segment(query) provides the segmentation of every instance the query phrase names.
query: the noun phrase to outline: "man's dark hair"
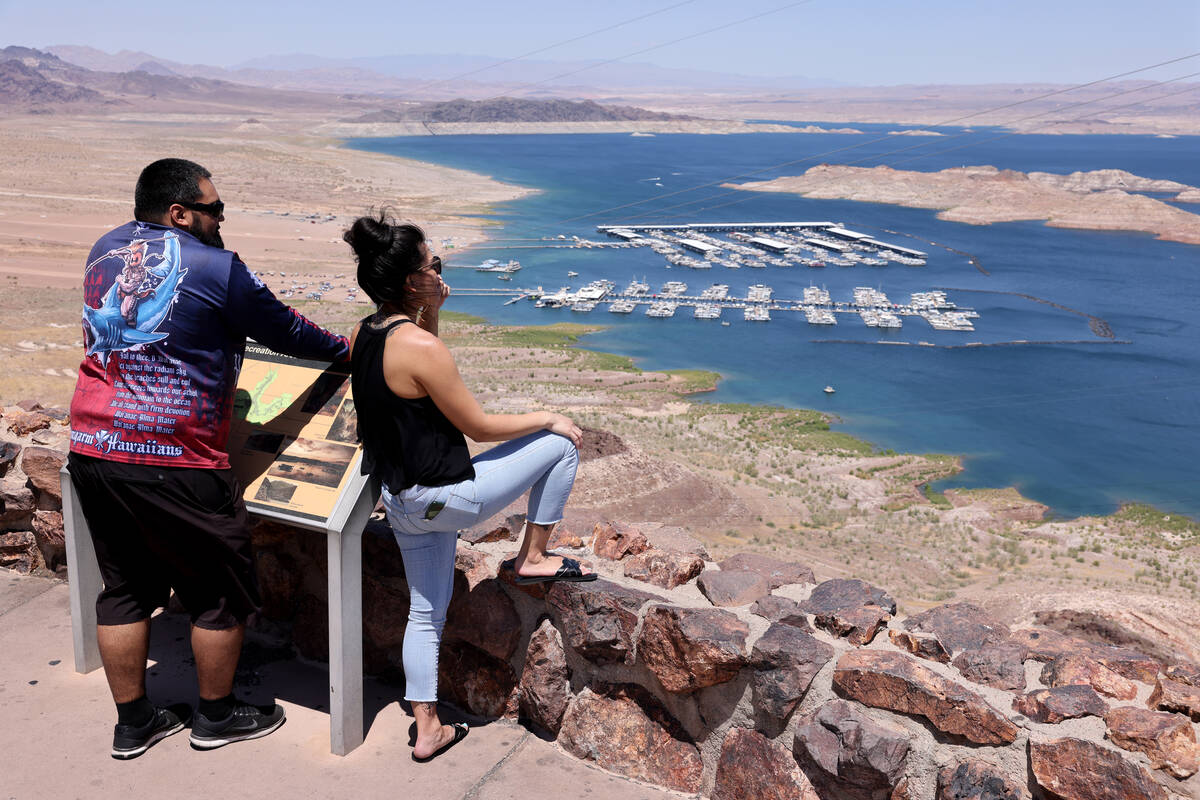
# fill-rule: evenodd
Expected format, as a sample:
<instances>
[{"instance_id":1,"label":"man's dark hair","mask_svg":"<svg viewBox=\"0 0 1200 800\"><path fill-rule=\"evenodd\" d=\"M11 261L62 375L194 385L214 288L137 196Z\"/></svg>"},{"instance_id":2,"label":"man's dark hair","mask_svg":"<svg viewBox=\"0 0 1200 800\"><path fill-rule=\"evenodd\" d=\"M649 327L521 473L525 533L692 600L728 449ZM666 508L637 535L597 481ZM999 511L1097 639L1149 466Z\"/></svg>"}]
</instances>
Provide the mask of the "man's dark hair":
<instances>
[{"instance_id":1,"label":"man's dark hair","mask_svg":"<svg viewBox=\"0 0 1200 800\"><path fill-rule=\"evenodd\" d=\"M155 161L143 169L136 184L134 216L136 220L144 222L159 222L173 204L194 202L199 199L202 193L199 187L199 179L211 177L211 173L200 165L184 159L169 158Z\"/></svg>"}]
</instances>

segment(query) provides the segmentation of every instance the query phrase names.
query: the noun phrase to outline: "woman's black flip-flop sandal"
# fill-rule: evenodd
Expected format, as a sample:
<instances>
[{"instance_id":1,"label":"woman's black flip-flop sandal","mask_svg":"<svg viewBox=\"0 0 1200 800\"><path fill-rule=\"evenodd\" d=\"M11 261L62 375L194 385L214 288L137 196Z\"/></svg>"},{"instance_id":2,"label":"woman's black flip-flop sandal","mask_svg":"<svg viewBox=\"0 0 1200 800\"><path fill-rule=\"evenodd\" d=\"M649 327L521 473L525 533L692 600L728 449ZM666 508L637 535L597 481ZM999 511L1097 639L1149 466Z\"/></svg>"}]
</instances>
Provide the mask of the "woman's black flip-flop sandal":
<instances>
[{"instance_id":1,"label":"woman's black flip-flop sandal","mask_svg":"<svg viewBox=\"0 0 1200 800\"><path fill-rule=\"evenodd\" d=\"M413 753L412 760L419 763L426 763L439 756L466 738L469 731L468 724L459 722L450 724L454 731L454 738L438 750L428 756L422 757L418 757Z\"/></svg>"},{"instance_id":2,"label":"woman's black flip-flop sandal","mask_svg":"<svg viewBox=\"0 0 1200 800\"><path fill-rule=\"evenodd\" d=\"M554 575L531 576L523 576L517 575L514 579L514 584L523 585L556 582L583 582L592 581L598 579L598 574L594 573L583 574L579 561L563 556L563 562L558 571Z\"/></svg>"}]
</instances>

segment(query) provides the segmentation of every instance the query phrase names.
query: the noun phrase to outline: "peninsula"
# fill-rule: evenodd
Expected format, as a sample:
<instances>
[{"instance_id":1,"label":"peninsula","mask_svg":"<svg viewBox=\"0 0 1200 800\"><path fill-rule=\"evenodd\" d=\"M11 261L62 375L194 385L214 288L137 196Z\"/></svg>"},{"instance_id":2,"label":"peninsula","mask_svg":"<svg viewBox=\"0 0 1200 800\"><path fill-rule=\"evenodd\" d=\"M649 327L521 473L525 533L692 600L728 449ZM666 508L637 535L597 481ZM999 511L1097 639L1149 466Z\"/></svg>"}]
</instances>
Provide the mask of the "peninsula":
<instances>
[{"instance_id":1,"label":"peninsula","mask_svg":"<svg viewBox=\"0 0 1200 800\"><path fill-rule=\"evenodd\" d=\"M1040 172L1025 173L988 166L952 168L936 172L905 171L883 166L871 168L823 164L812 168L800 176L783 177L767 181L724 185L748 191L793 193L816 199L842 199L940 210L939 219L980 225L1028 220L1045 220L1050 227L1145 232L1164 240L1200 245L1200 216L1143 193L1171 195L1175 201L1188 202L1200 193L1196 188L1172 181L1146 179L1121 170L1100 170L1063 175Z\"/></svg>"}]
</instances>

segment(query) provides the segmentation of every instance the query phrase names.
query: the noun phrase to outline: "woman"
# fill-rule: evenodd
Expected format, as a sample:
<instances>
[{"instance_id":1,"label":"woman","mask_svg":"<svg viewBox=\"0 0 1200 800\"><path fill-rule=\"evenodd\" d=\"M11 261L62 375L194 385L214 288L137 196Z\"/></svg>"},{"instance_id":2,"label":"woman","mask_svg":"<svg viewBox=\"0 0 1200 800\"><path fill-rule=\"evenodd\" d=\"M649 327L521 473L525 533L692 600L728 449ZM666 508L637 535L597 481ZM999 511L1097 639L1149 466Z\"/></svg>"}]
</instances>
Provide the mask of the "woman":
<instances>
[{"instance_id":1,"label":"woman","mask_svg":"<svg viewBox=\"0 0 1200 800\"><path fill-rule=\"evenodd\" d=\"M393 224L384 215L359 218L343 236L356 254L358 283L379 309L358 324L352 337L352 385L366 469L382 480L384 505L402 554L412 599L403 648L406 694L416 718L417 736L412 757L425 762L466 735L466 725L442 726L436 709L437 663L441 635L452 590L457 531L488 518L531 489L525 535L516 558L506 563L518 583L594 580L597 575L578 561L545 552L552 528L560 519L575 476L581 431L570 419L557 413L486 414L461 379L449 349L437 336L439 310L450 290L441 279L441 260L429 252L423 231L411 224ZM463 435L477 441L497 441L506 443L471 459Z\"/></svg>"}]
</instances>

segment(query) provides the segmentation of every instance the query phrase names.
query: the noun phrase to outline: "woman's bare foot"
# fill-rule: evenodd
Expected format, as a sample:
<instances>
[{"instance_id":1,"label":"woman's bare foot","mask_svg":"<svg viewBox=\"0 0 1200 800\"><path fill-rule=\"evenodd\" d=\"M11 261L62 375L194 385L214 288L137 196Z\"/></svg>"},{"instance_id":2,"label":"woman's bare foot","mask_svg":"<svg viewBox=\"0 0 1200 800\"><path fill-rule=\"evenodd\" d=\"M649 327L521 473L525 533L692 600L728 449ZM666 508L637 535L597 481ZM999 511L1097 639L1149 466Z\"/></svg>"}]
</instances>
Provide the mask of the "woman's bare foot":
<instances>
[{"instance_id":1,"label":"woman's bare foot","mask_svg":"<svg viewBox=\"0 0 1200 800\"><path fill-rule=\"evenodd\" d=\"M456 736L455 729L452 725L445 724L440 726L433 734L423 738L419 733L413 749L413 756L418 759L426 759L433 755L455 740Z\"/></svg>"}]
</instances>

